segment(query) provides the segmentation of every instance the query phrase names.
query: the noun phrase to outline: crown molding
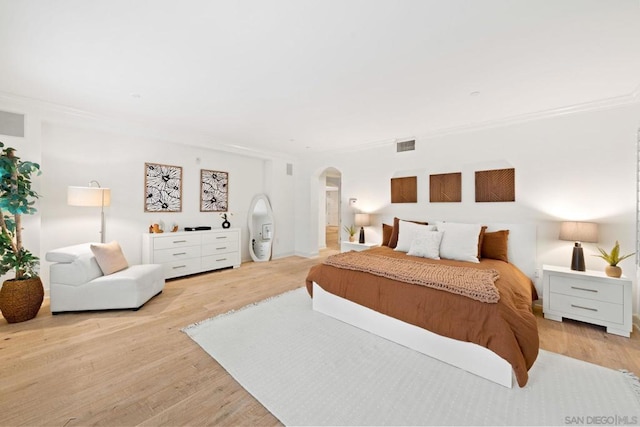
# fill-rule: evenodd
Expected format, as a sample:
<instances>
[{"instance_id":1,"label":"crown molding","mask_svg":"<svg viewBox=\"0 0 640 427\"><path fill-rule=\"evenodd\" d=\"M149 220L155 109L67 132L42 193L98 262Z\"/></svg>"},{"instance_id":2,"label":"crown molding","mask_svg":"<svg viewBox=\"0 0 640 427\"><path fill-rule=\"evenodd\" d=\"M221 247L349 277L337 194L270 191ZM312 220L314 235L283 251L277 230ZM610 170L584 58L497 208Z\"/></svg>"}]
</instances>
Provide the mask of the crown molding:
<instances>
[{"instance_id":1,"label":"crown molding","mask_svg":"<svg viewBox=\"0 0 640 427\"><path fill-rule=\"evenodd\" d=\"M25 97L10 93L0 92L0 102L4 101L12 105L15 112L15 105L19 105L27 113L37 114L41 119L72 124L82 124L107 131L125 132L142 137L158 139L168 142L231 153L244 156L265 159L278 159L293 160L299 157L293 154L269 151L242 146L229 142L213 143L214 137L205 133L168 126L151 125L126 119L97 114L71 107L52 103L38 99ZM313 150L313 154L348 153L388 146L402 140L409 139L421 140L508 126L534 121L554 118L581 113L608 110L640 103L640 85L629 94L582 103L492 120L437 129L418 135L407 137L379 140L353 146L322 150ZM184 143L185 138L189 140L189 144Z\"/></svg>"},{"instance_id":2,"label":"crown molding","mask_svg":"<svg viewBox=\"0 0 640 427\"><path fill-rule=\"evenodd\" d=\"M398 138L375 141L346 148L324 150L323 153L337 153L354 152L363 150L383 147L401 141L408 139L413 139L420 140L446 136L508 126L534 121L554 118L582 113L609 110L623 107L635 104L640 104L640 85L634 91L629 94L592 101L540 111L511 116L498 119L443 128L433 130L426 133L405 138Z\"/></svg>"},{"instance_id":3,"label":"crown molding","mask_svg":"<svg viewBox=\"0 0 640 427\"><path fill-rule=\"evenodd\" d=\"M250 148L227 142L212 142L216 138L205 133L167 125L160 126L127 119L98 114L75 108L33 98L24 97L10 93L0 92L0 103L5 102L12 106L10 110L27 114L37 115L43 121L47 121L85 127L108 132L125 133L143 138L149 138L177 144L224 152L249 157L267 160L280 159L291 161L296 157L289 154ZM17 111L17 106L24 111ZM189 140L188 144L182 141Z\"/></svg>"},{"instance_id":4,"label":"crown molding","mask_svg":"<svg viewBox=\"0 0 640 427\"><path fill-rule=\"evenodd\" d=\"M635 104L640 102L640 85L634 91L629 94L576 104L535 112L516 115L499 119L435 130L422 136L424 138L431 138L454 134L508 126L523 123L540 120L549 119L582 113L609 110L619 108Z\"/></svg>"}]
</instances>

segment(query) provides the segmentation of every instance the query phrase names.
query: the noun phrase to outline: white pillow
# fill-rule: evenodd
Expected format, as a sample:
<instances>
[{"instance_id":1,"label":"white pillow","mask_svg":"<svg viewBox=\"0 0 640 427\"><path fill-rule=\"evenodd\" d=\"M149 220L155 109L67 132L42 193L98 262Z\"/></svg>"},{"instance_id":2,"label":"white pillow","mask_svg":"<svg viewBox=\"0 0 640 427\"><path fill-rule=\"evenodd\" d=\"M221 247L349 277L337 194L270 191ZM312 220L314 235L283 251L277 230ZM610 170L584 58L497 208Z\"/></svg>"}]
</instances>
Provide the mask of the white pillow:
<instances>
[{"instance_id":1,"label":"white pillow","mask_svg":"<svg viewBox=\"0 0 640 427\"><path fill-rule=\"evenodd\" d=\"M393 250L404 252L408 252L411 246L412 239L420 237L428 231L435 231L436 227L432 225L423 225L401 220L399 220L399 225L398 240L396 248Z\"/></svg>"},{"instance_id":2,"label":"white pillow","mask_svg":"<svg viewBox=\"0 0 640 427\"><path fill-rule=\"evenodd\" d=\"M437 230L444 232L440 246L440 258L478 263L478 245L481 228L481 224L468 224L444 222L437 222Z\"/></svg>"},{"instance_id":3,"label":"white pillow","mask_svg":"<svg viewBox=\"0 0 640 427\"><path fill-rule=\"evenodd\" d=\"M440 259L439 252L440 254L440 245L444 233L439 231L430 231L414 239L411 244L410 249L407 254L414 256L433 259Z\"/></svg>"}]
</instances>

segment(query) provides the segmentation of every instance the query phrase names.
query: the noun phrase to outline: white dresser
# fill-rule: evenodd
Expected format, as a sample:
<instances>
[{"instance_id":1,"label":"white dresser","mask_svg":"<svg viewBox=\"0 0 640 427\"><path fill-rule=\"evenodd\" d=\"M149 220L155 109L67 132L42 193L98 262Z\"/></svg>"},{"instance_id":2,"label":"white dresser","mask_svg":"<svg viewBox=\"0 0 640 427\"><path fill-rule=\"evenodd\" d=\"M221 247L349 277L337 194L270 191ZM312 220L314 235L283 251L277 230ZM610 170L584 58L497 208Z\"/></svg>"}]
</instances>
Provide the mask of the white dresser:
<instances>
[{"instance_id":1,"label":"white dresser","mask_svg":"<svg viewBox=\"0 0 640 427\"><path fill-rule=\"evenodd\" d=\"M624 278L614 278L606 276L603 272L588 270L584 272L575 271L565 267L543 265L543 310L545 318L562 322L563 317L595 324L607 327L608 333L629 337L632 330L631 280Z\"/></svg>"},{"instance_id":2,"label":"white dresser","mask_svg":"<svg viewBox=\"0 0 640 427\"><path fill-rule=\"evenodd\" d=\"M199 231L164 233L143 233L142 248L142 263L149 263L162 264L166 279L230 267L238 268L241 263L241 232L239 228Z\"/></svg>"}]
</instances>

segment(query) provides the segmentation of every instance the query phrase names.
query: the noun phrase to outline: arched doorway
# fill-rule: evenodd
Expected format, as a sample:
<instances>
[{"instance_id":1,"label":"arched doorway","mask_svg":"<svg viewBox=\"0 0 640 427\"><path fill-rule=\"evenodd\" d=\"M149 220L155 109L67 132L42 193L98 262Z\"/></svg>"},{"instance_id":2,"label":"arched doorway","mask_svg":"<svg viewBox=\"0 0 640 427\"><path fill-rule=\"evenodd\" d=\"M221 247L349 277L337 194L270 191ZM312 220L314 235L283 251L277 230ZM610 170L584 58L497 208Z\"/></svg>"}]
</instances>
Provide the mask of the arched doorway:
<instances>
[{"instance_id":1,"label":"arched doorway","mask_svg":"<svg viewBox=\"0 0 640 427\"><path fill-rule=\"evenodd\" d=\"M326 169L320 174L319 181L319 208L318 235L319 249L325 249L339 250L340 246L341 212L341 195L342 181L341 171L331 167Z\"/></svg>"}]
</instances>

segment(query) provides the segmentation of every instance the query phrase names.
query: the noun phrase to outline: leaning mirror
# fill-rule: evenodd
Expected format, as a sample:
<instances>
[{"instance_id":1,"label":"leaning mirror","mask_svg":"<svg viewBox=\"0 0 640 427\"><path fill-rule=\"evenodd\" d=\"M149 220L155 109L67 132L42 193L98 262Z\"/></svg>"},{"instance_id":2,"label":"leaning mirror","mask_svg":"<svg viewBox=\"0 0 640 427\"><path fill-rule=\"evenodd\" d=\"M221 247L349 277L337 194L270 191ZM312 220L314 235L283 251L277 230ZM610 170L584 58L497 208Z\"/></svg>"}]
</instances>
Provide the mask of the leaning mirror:
<instances>
[{"instance_id":1,"label":"leaning mirror","mask_svg":"<svg viewBox=\"0 0 640 427\"><path fill-rule=\"evenodd\" d=\"M248 218L249 240L249 251L252 258L255 262L270 261L272 249L272 244L274 236L274 222L273 213L268 199L265 194L258 194L253 199L250 206Z\"/></svg>"}]
</instances>

